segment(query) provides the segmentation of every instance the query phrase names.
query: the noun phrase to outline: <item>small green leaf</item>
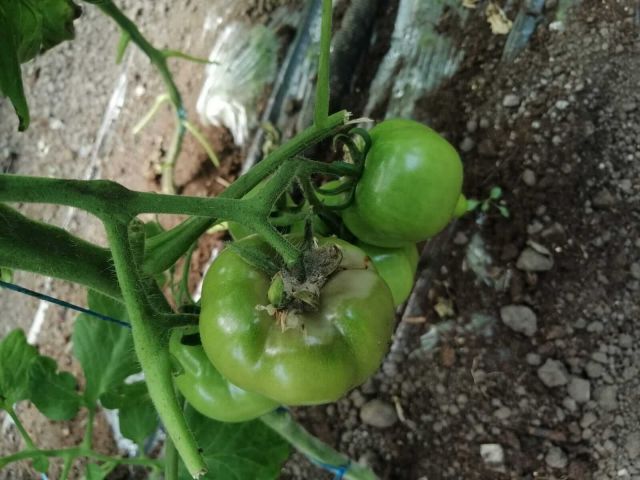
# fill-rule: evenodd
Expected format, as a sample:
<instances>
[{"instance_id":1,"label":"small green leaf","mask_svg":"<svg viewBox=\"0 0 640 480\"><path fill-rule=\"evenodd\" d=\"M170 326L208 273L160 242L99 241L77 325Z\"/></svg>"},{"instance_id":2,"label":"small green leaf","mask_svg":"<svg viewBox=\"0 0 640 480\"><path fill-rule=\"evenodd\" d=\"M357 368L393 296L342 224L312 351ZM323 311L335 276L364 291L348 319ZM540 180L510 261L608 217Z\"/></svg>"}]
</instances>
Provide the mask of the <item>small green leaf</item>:
<instances>
[{"instance_id":1,"label":"small green leaf","mask_svg":"<svg viewBox=\"0 0 640 480\"><path fill-rule=\"evenodd\" d=\"M290 451L289 444L272 430L258 420L241 423L228 423L218 422L201 415L191 408L187 408L185 415L198 443L201 447L203 455L208 467L208 473L201 479L217 479L240 480L246 479L263 480L274 480L279 478L282 465L289 455ZM179 478L186 480L191 478L181 463Z\"/></svg>"},{"instance_id":2,"label":"small green leaf","mask_svg":"<svg viewBox=\"0 0 640 480\"><path fill-rule=\"evenodd\" d=\"M502 196L502 189L498 186L496 186L492 188L490 192L490 199L495 200L497 200L501 198Z\"/></svg>"},{"instance_id":3,"label":"small green leaf","mask_svg":"<svg viewBox=\"0 0 640 480\"><path fill-rule=\"evenodd\" d=\"M18 56L18 45L17 34L11 21L5 5L0 5L0 52L0 95L9 98L19 119L19 130L23 131L28 128L30 121L29 111L22 81L19 57Z\"/></svg>"},{"instance_id":4,"label":"small green leaf","mask_svg":"<svg viewBox=\"0 0 640 480\"><path fill-rule=\"evenodd\" d=\"M127 384L124 383L103 394L100 398L100 402L105 408L112 409L119 409L125 407L129 407L133 405L141 399L148 398L148 393L146 385L143 381Z\"/></svg>"},{"instance_id":5,"label":"small green leaf","mask_svg":"<svg viewBox=\"0 0 640 480\"><path fill-rule=\"evenodd\" d=\"M119 415L120 429L123 436L132 440L139 446L140 451L144 451L145 444L147 440L157 429L159 425L159 417L149 397L146 401L142 401L138 404L123 408L119 410Z\"/></svg>"},{"instance_id":6,"label":"small green leaf","mask_svg":"<svg viewBox=\"0 0 640 480\"><path fill-rule=\"evenodd\" d=\"M66 40L73 38L74 34L73 21L80 15L80 8L70 0L13 0L1 2L0 10L0 94L9 98L19 118L19 131L26 130L30 121L28 108L21 76L20 64L28 61L38 54Z\"/></svg>"},{"instance_id":7,"label":"small green leaf","mask_svg":"<svg viewBox=\"0 0 640 480\"><path fill-rule=\"evenodd\" d=\"M132 440L137 443L141 450L142 450L147 439L155 432L158 427L159 421L157 414L150 397L145 382L137 382L130 384L122 384L118 387L102 396L100 400L103 406L107 408L119 410L119 415L120 429L123 436Z\"/></svg>"},{"instance_id":8,"label":"small green leaf","mask_svg":"<svg viewBox=\"0 0 640 480\"><path fill-rule=\"evenodd\" d=\"M30 395L29 388L29 371L32 363L38 356L37 349L33 346L28 344L24 331L20 329L16 329L7 335L0 343L0 405L10 406L15 403L21 400L28 399Z\"/></svg>"},{"instance_id":9,"label":"small green leaf","mask_svg":"<svg viewBox=\"0 0 640 480\"><path fill-rule=\"evenodd\" d=\"M115 324L103 321L81 314L76 320L72 338L74 354L82 366L86 380L86 385L84 396L87 403L91 406L95 405L100 396L123 383L124 379L140 370L134 351L131 331ZM88 291L88 302L89 308L95 311L124 321L128 320L125 306L120 303L94 291Z\"/></svg>"},{"instance_id":10,"label":"small green leaf","mask_svg":"<svg viewBox=\"0 0 640 480\"><path fill-rule=\"evenodd\" d=\"M53 47L66 40L72 40L75 36L73 21L80 17L82 12L81 8L70 0L39 0L37 4L43 16L42 28L43 32L42 39L41 53Z\"/></svg>"},{"instance_id":11,"label":"small green leaf","mask_svg":"<svg viewBox=\"0 0 640 480\"><path fill-rule=\"evenodd\" d=\"M481 211L485 213L488 212L488 211L490 207L490 203L487 201L483 201L481 207Z\"/></svg>"},{"instance_id":12,"label":"small green leaf","mask_svg":"<svg viewBox=\"0 0 640 480\"><path fill-rule=\"evenodd\" d=\"M43 456L41 456L33 458L32 464L34 469L39 472L44 473L46 474L48 470L49 466L49 461L47 457Z\"/></svg>"},{"instance_id":13,"label":"small green leaf","mask_svg":"<svg viewBox=\"0 0 640 480\"><path fill-rule=\"evenodd\" d=\"M77 413L81 403L81 399L77 392L77 382L74 376L68 372L58 372L58 365L54 359L46 356L40 356L33 360L29 373L29 379L31 399L40 412L52 420L67 420L73 418Z\"/></svg>"},{"instance_id":14,"label":"small green leaf","mask_svg":"<svg viewBox=\"0 0 640 480\"><path fill-rule=\"evenodd\" d=\"M14 0L9 7L9 11L10 19L13 23L14 30L17 34L16 38L18 50L18 57L21 63L25 63L37 55L40 50L43 38L42 26L43 24L43 14L38 5L36 4L37 0Z\"/></svg>"},{"instance_id":15,"label":"small green leaf","mask_svg":"<svg viewBox=\"0 0 640 480\"><path fill-rule=\"evenodd\" d=\"M477 209L480 204L480 201L476 199L467 199L467 211L469 211L469 212L474 210Z\"/></svg>"},{"instance_id":16,"label":"small green leaf","mask_svg":"<svg viewBox=\"0 0 640 480\"><path fill-rule=\"evenodd\" d=\"M510 213L507 207L502 205L497 205L497 207L501 215L506 218L510 218Z\"/></svg>"}]
</instances>

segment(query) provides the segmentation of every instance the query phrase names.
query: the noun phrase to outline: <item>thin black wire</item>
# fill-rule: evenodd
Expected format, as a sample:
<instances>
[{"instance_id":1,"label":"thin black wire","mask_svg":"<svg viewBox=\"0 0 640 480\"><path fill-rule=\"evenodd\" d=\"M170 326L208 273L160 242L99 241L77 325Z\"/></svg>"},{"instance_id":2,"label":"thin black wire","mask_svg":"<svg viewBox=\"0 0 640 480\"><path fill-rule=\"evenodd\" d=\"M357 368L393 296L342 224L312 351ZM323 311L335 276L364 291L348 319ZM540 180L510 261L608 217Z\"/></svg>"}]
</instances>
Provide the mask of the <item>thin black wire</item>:
<instances>
[{"instance_id":1,"label":"thin black wire","mask_svg":"<svg viewBox=\"0 0 640 480\"><path fill-rule=\"evenodd\" d=\"M94 311L50 296L45 294L34 291L18 285L0 280L0 286L16 292L30 296L67 308L80 312L99 319L113 323L125 328L131 328L131 324Z\"/></svg>"}]
</instances>

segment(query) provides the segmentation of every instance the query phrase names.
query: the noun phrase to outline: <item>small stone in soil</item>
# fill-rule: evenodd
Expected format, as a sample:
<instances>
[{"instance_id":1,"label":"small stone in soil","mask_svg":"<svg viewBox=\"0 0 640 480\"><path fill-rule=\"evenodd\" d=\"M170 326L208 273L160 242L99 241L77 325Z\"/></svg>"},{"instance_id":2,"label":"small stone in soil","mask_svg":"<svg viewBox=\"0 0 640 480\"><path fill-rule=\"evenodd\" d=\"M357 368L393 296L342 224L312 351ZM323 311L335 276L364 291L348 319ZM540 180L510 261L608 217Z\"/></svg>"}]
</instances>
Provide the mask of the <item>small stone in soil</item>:
<instances>
[{"instance_id":1,"label":"small stone in soil","mask_svg":"<svg viewBox=\"0 0 640 480\"><path fill-rule=\"evenodd\" d=\"M511 108L519 106L521 101L519 97L517 95L513 94L507 94L503 99L503 103L502 101L503 106Z\"/></svg>"},{"instance_id":2,"label":"small stone in soil","mask_svg":"<svg viewBox=\"0 0 640 480\"><path fill-rule=\"evenodd\" d=\"M509 305L501 308L500 313L503 323L514 331L518 332L530 337L536 333L537 329L537 319L536 315L529 307L521 305Z\"/></svg>"},{"instance_id":3,"label":"small stone in soil","mask_svg":"<svg viewBox=\"0 0 640 480\"><path fill-rule=\"evenodd\" d=\"M565 453L561 448L555 446L550 448L545 457L545 461L548 466L555 469L562 469L566 467L568 463L567 455Z\"/></svg>"},{"instance_id":4,"label":"small stone in soil","mask_svg":"<svg viewBox=\"0 0 640 480\"><path fill-rule=\"evenodd\" d=\"M585 368L586 373L589 378L599 378L605 373L605 369L602 364L593 361L589 361Z\"/></svg>"},{"instance_id":5,"label":"small stone in soil","mask_svg":"<svg viewBox=\"0 0 640 480\"><path fill-rule=\"evenodd\" d=\"M572 399L579 403L587 403L590 399L590 390L591 386L589 381L585 379L578 377L573 376L570 381L567 388L568 392Z\"/></svg>"},{"instance_id":6,"label":"small stone in soil","mask_svg":"<svg viewBox=\"0 0 640 480\"><path fill-rule=\"evenodd\" d=\"M527 186L531 187L535 186L536 182L536 176L534 171L530 169L525 169L522 176L523 181Z\"/></svg>"},{"instance_id":7,"label":"small stone in soil","mask_svg":"<svg viewBox=\"0 0 640 480\"><path fill-rule=\"evenodd\" d=\"M531 248L527 247L522 252L517 260L516 267L521 270L528 271L550 271L554 264L553 260L550 256L544 255Z\"/></svg>"},{"instance_id":8,"label":"small stone in soil","mask_svg":"<svg viewBox=\"0 0 640 480\"><path fill-rule=\"evenodd\" d=\"M398 420L395 409L387 403L377 399L374 399L364 404L360 412L360 418L364 423L377 428L387 428L393 426Z\"/></svg>"},{"instance_id":9,"label":"small stone in soil","mask_svg":"<svg viewBox=\"0 0 640 480\"><path fill-rule=\"evenodd\" d=\"M586 328L589 333L602 333L604 329L604 325L599 321L594 321L590 323L589 323Z\"/></svg>"},{"instance_id":10,"label":"small stone in soil","mask_svg":"<svg viewBox=\"0 0 640 480\"><path fill-rule=\"evenodd\" d=\"M617 396L618 391L616 386L605 386L599 387L594 391L594 397L598 404L603 410L608 411L613 411L618 407Z\"/></svg>"},{"instance_id":11,"label":"small stone in soil","mask_svg":"<svg viewBox=\"0 0 640 480\"><path fill-rule=\"evenodd\" d=\"M635 262L631 264L630 268L630 272L632 277L637 280L640 280L640 263L636 262Z\"/></svg>"},{"instance_id":12,"label":"small stone in soil","mask_svg":"<svg viewBox=\"0 0 640 480\"><path fill-rule=\"evenodd\" d=\"M633 345L633 338L628 334L621 334L618 338L618 346L619 344L620 348L624 348L627 349L632 347Z\"/></svg>"},{"instance_id":13,"label":"small stone in soil","mask_svg":"<svg viewBox=\"0 0 640 480\"><path fill-rule=\"evenodd\" d=\"M586 429L594 423L596 422L597 418L597 416L592 412L586 412L582 417L580 421L580 426L584 429Z\"/></svg>"},{"instance_id":14,"label":"small stone in soil","mask_svg":"<svg viewBox=\"0 0 640 480\"><path fill-rule=\"evenodd\" d=\"M463 245L467 244L469 240L467 236L464 232L457 232L455 236L453 241L455 245Z\"/></svg>"},{"instance_id":15,"label":"small stone in soil","mask_svg":"<svg viewBox=\"0 0 640 480\"><path fill-rule=\"evenodd\" d=\"M600 208L604 208L612 206L615 204L615 199L611 193L606 188L599 191L594 197L592 202L594 207Z\"/></svg>"},{"instance_id":16,"label":"small stone in soil","mask_svg":"<svg viewBox=\"0 0 640 480\"><path fill-rule=\"evenodd\" d=\"M483 460L486 464L494 466L500 465L504 463L504 452L503 447L499 444L491 443L493 444L480 444L480 453Z\"/></svg>"},{"instance_id":17,"label":"small stone in soil","mask_svg":"<svg viewBox=\"0 0 640 480\"><path fill-rule=\"evenodd\" d=\"M567 370L560 361L549 359L538 369L537 374L541 381L548 387L556 387L565 385L569 382Z\"/></svg>"},{"instance_id":18,"label":"small stone in soil","mask_svg":"<svg viewBox=\"0 0 640 480\"><path fill-rule=\"evenodd\" d=\"M526 356L526 360L529 365L533 366L537 366L541 364L541 358L539 354L533 352L529 352Z\"/></svg>"},{"instance_id":19,"label":"small stone in soil","mask_svg":"<svg viewBox=\"0 0 640 480\"><path fill-rule=\"evenodd\" d=\"M625 448L630 460L636 460L640 455L640 432L635 432L630 433L627 437L625 444Z\"/></svg>"},{"instance_id":20,"label":"small stone in soil","mask_svg":"<svg viewBox=\"0 0 640 480\"><path fill-rule=\"evenodd\" d=\"M473 139L469 137L465 137L462 142L461 142L459 147L461 151L466 153L471 151L474 147L475 143Z\"/></svg>"}]
</instances>

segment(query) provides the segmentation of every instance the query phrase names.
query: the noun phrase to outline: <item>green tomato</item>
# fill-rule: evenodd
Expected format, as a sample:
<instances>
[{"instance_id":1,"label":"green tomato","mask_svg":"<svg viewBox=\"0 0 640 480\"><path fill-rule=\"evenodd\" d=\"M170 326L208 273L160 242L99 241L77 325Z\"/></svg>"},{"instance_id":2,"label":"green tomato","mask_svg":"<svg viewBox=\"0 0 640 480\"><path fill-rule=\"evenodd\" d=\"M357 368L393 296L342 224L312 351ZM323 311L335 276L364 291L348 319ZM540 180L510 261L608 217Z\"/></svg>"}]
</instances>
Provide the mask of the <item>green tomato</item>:
<instances>
[{"instance_id":1,"label":"green tomato","mask_svg":"<svg viewBox=\"0 0 640 480\"><path fill-rule=\"evenodd\" d=\"M351 389L361 384L378 369L389 345L395 321L394 307L391 293L364 252L356 247L336 238L318 239L322 246L336 245L342 253L340 266L328 279L320 291L318 310L313 312L273 311L269 304L268 296L271 280L266 274L248 264L233 249L226 249L215 260L205 276L200 317L200 332L205 353L222 375L241 388L272 398L285 405L312 405L336 401ZM256 249L267 255L274 255L273 249L255 235L239 241L243 247Z\"/></svg>"},{"instance_id":2,"label":"green tomato","mask_svg":"<svg viewBox=\"0 0 640 480\"><path fill-rule=\"evenodd\" d=\"M459 218L466 214L468 210L468 202L463 193L459 197L453 214L454 218Z\"/></svg>"},{"instance_id":3,"label":"green tomato","mask_svg":"<svg viewBox=\"0 0 640 480\"><path fill-rule=\"evenodd\" d=\"M200 342L197 326L174 329L171 335L169 349L178 366L175 382L178 389L192 407L207 417L226 422L240 422L250 420L276 409L279 405L277 402L261 395L244 390L231 383L218 372L208 359Z\"/></svg>"},{"instance_id":4,"label":"green tomato","mask_svg":"<svg viewBox=\"0 0 640 480\"><path fill-rule=\"evenodd\" d=\"M411 244L398 248L393 248L379 247L360 242L356 245L363 250L371 259L380 275L390 288L393 298L395 306L399 306L406 301L412 290L419 257L418 251L415 244Z\"/></svg>"},{"instance_id":5,"label":"green tomato","mask_svg":"<svg viewBox=\"0 0 640 480\"><path fill-rule=\"evenodd\" d=\"M343 220L351 232L362 241L379 246L396 247L411 243L417 243L433 236L446 227L452 217L461 192L463 173L462 164L457 152L446 140L431 129L417 122L404 119L395 119L382 122L370 131L372 144L366 158L363 174L357 185L353 204L343 212Z\"/></svg>"}]
</instances>

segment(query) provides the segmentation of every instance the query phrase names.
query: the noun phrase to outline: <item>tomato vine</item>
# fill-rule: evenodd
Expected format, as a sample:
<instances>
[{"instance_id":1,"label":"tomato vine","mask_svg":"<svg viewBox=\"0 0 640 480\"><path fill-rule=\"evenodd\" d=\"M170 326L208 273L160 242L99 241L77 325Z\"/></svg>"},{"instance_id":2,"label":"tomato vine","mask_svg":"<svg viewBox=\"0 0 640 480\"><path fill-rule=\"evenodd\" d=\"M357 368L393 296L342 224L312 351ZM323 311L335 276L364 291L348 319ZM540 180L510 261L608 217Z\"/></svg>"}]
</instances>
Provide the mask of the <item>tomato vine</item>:
<instances>
[{"instance_id":1,"label":"tomato vine","mask_svg":"<svg viewBox=\"0 0 640 480\"><path fill-rule=\"evenodd\" d=\"M263 237L281 256L288 266L299 261L301 252L276 230L268 220L272 207L294 179L307 182L310 175L317 173L354 174L350 164L326 164L295 158L313 145L344 130L348 119L347 111L328 115L328 76L331 3L324 1L320 65L315 122L312 126L281 146L233 184L219 198L202 198L135 192L109 181L84 181L0 175L0 216L13 227L0 233L0 264L6 268L29 270L45 275L75 281L124 302L132 329L135 352L146 378L149 394L171 440L169 453L174 446L193 478L202 475L206 467L174 391L171 361L167 346L167 328L177 326L190 319L172 313L153 280L153 275L163 272L177 261L201 234L221 219L238 222ZM105 226L109 243L108 250L82 240L59 228L33 221L5 204L30 202L65 205L82 209L97 216ZM185 119L180 94L167 67L167 53L155 49L124 14L109 0L90 1L116 22L133 42L148 56L163 78L176 113L178 126L169 158L172 163L182 143ZM142 213L179 213L193 216L173 229L145 239L144 225L135 217ZM58 456L66 459L82 455L107 460L90 453L85 442L78 449L44 451L35 449L32 443L27 450L3 459L1 465L32 456ZM253 198L241 198L264 179L268 179L264 189ZM86 265L80 274L73 259L82 258ZM156 467L157 461L136 462ZM163 183L165 191L170 178L167 174ZM105 267L112 264L115 271Z\"/></svg>"},{"instance_id":2,"label":"tomato vine","mask_svg":"<svg viewBox=\"0 0 640 480\"><path fill-rule=\"evenodd\" d=\"M5 269L24 270L77 283L89 288L88 307L114 310L108 316L129 322L131 336L109 331L119 348L103 354L114 367L93 364L93 352L80 338L94 336L92 348L99 348L99 333L90 333L84 322L77 322L79 335L74 352L86 369L97 368L107 380L89 379L81 396L74 377L58 371L55 361L39 355L19 331L0 343L0 359L17 366L16 372L0 370L0 406L8 412L24 439L28 449L0 459L0 467L30 457L38 471L47 471L49 457L60 457L64 461L62 478L66 478L75 457L87 457L110 465L120 463L164 470L167 480L179 477L179 458L191 477L198 478L208 470L190 419L208 410L193 399L186 410L178 388L189 403L193 378L177 380L187 370L170 339L181 329L201 332L202 348L196 353L213 377L228 389L241 389L261 397L259 413L221 416L247 420L278 404L305 405L332 401L363 382L379 365L392 335L394 305L404 302L410 291L417 262L415 243L427 237L423 231L390 239L375 236L381 231L396 232L395 215L409 212L411 206L398 202L369 240L359 233L369 233L367 202L385 182L367 182L372 162L384 163L384 149L391 149L400 167L413 144L419 144L410 163L421 166L423 180L451 171L450 186L430 190L431 199L419 198L421 218L428 220L439 214L438 224L426 233L433 234L450 220L460 189L462 174L455 150L429 128L392 120L369 133L353 126L347 111L329 114L329 69L332 0L322 0L322 19L314 123L270 153L216 198L173 195L172 171L186 131L200 135L186 119L182 99L166 62L170 56L199 60L174 50L157 50L111 0L86 0L114 20L123 31L118 58L131 41L147 55L162 77L168 91L143 120L144 125L165 97L173 104L177 127L163 172L162 193L136 192L109 180L85 181L0 174L0 223L11 227L0 229L0 265L4 279ZM91 449L92 425L99 403L141 416L140 406L153 405L167 434L165 462L143 458L118 459L98 454ZM189 270L182 271L182 289L171 306L158 279L184 256L189 260L196 240L212 226L228 221L257 236L233 244L214 263L198 322L199 307L185 293ZM82 406L89 410L84 440L77 448L51 450L38 449L15 413L13 403L29 398L56 419L72 418ZM375 480L373 471L354 463L305 431L284 408L260 416L262 428L272 429L321 466L334 468L347 480ZM69 206L89 212L101 221L107 234L108 249L80 239L65 230L27 218L8 203L44 203ZM234 356L239 335L228 334L234 321L240 332L245 324L260 325L262 337L251 330L239 342L260 337L265 351L266 331L277 345L285 334L301 347L294 361L276 358L272 367L259 369L246 357L241 363ZM151 229L138 219L139 214L186 214L189 218L170 230ZM341 148L343 160L320 162L304 154L328 138ZM0 73L0 90L12 99L23 122L29 119L23 93L7 90L7 75ZM343 239L317 240L314 230L337 233L351 240L367 240L370 256ZM375 139L398 125L412 129L403 133L400 147ZM42 396L49 384L62 392L64 401L56 407ZM414 172L395 167L400 178L392 188L399 192ZM217 294L241 298L229 313L228 302L211 302ZM131 433L140 445L148 433L148 425ZM317 323L313 348L321 346L319 353L307 347L313 332L305 327ZM233 277L233 269L260 284L260 288ZM146 382L124 383L140 368ZM335 371L326 372L327 358L337 359ZM433 212L432 200L444 201L446 207ZM311 384L320 375L329 380L317 388ZM0 7L0 26L8 22L7 12ZM393 196L385 191L378 199L385 203ZM281 373L269 383L269 369ZM339 178L319 187L319 179ZM433 146L446 155L430 155ZM11 45L25 39L14 34ZM225 261L236 266L225 271ZM288 354L291 344L278 353ZM347 292L355 284L360 290Z\"/></svg>"}]
</instances>

